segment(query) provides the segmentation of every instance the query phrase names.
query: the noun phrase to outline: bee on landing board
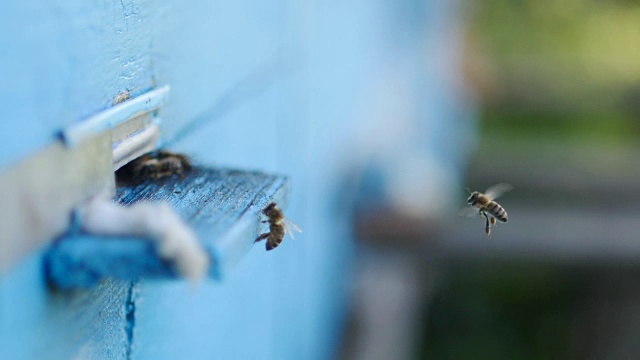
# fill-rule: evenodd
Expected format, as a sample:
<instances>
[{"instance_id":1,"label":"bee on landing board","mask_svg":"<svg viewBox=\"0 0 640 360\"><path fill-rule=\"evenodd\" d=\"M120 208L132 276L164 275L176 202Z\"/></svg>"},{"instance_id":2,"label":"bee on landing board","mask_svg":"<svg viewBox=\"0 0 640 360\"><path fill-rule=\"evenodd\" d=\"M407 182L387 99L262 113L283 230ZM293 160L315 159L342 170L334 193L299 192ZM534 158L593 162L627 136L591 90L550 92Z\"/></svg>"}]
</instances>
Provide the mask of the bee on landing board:
<instances>
[{"instance_id":1,"label":"bee on landing board","mask_svg":"<svg viewBox=\"0 0 640 360\"><path fill-rule=\"evenodd\" d=\"M503 183L492 186L483 193L476 191L472 192L466 189L470 195L467 201L468 206L467 206L460 211L460 215L466 215L466 216L478 214L485 217L485 233L490 238L491 226L496 224L496 220L505 223L508 221L508 215L505 209L499 204L495 200L504 193L511 190L513 187L508 184Z\"/></svg>"},{"instance_id":2,"label":"bee on landing board","mask_svg":"<svg viewBox=\"0 0 640 360\"><path fill-rule=\"evenodd\" d=\"M272 202L261 211L268 218L261 223L269 223L269 232L261 234L254 242L255 243L267 239L266 244L266 250L269 251L280 245L286 233L288 233L293 240L294 237L292 229L298 232L302 232L302 230L292 221L284 216L283 212L278 208L276 204Z\"/></svg>"},{"instance_id":3,"label":"bee on landing board","mask_svg":"<svg viewBox=\"0 0 640 360\"><path fill-rule=\"evenodd\" d=\"M149 180L156 180L177 175L184 178L184 174L192 169L192 165L190 159L185 155L173 153L165 150L158 150L143 155L127 164L121 169L127 178L132 180L135 184Z\"/></svg>"}]
</instances>

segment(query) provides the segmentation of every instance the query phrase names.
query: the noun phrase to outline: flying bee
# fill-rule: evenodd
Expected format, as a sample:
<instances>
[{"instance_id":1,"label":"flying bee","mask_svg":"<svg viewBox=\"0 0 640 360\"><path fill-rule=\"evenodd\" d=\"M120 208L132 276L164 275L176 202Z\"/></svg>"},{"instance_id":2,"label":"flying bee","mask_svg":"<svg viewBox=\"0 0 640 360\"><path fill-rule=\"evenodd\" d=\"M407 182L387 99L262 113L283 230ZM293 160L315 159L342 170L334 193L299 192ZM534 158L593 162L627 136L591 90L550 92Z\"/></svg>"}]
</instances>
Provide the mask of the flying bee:
<instances>
[{"instance_id":1,"label":"flying bee","mask_svg":"<svg viewBox=\"0 0 640 360\"><path fill-rule=\"evenodd\" d=\"M193 168L190 159L185 155L173 153L165 150L158 150L143 155L124 166L119 172L119 177L123 176L135 183L139 183L148 180L156 180L177 175L184 178L184 173L189 171Z\"/></svg>"},{"instance_id":2,"label":"flying bee","mask_svg":"<svg viewBox=\"0 0 640 360\"><path fill-rule=\"evenodd\" d=\"M266 244L266 250L269 251L280 245L286 233L288 233L292 239L294 239L294 235L291 229L301 233L303 231L293 222L289 219L285 217L282 211L276 204L272 202L261 211L268 218L261 223L269 223L269 232L261 234L254 242L255 243L267 239Z\"/></svg>"},{"instance_id":3,"label":"flying bee","mask_svg":"<svg viewBox=\"0 0 640 360\"><path fill-rule=\"evenodd\" d=\"M485 233L490 238L491 226L496 224L496 220L506 223L508 220L508 215L504 208L495 201L493 201L504 193L511 190L513 187L508 184L502 183L492 186L483 193L476 191L472 192L466 189L470 195L467 201L468 206L462 209L460 213L462 215L473 215L477 213L481 216L485 216Z\"/></svg>"}]
</instances>

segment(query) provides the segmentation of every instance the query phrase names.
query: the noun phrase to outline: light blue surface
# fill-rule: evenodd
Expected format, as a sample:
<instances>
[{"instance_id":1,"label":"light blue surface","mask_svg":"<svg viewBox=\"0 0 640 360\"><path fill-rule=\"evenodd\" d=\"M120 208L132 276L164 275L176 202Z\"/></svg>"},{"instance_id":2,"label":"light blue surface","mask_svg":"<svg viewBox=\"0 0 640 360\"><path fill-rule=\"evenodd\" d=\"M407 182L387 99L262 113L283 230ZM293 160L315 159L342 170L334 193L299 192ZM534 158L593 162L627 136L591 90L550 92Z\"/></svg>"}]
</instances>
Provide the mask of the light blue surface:
<instances>
[{"instance_id":1,"label":"light blue surface","mask_svg":"<svg viewBox=\"0 0 640 360\"><path fill-rule=\"evenodd\" d=\"M2 128L11 140L0 145L0 168L13 163L48 144L60 130L110 106L114 96L126 89L137 95L157 84L173 87L168 104L162 111L164 140L171 140L184 126L204 116L206 125L175 143L176 149L185 150L198 161L281 172L292 175L295 194L289 215L306 231L294 241L285 241L277 250L266 254L262 246L255 247L226 282L192 289L183 283L143 282L138 289L132 357L142 359L209 358L236 354L238 359L322 359L332 352L330 339L336 339L334 306L326 307L335 298L328 272L344 253L343 240L324 229L307 239L319 226L311 226L328 210L307 201L324 197L310 194L310 178L323 172L312 168L310 155L319 144L311 144L307 102L309 85L304 75L306 31L306 8L293 2L250 1L229 3L193 2L108 1L93 6L76 0L59 6L43 2L3 3L0 7L2 32L0 44L11 51L0 54L2 112L7 119ZM66 350L58 358L94 349L81 338L67 332L82 325L97 338L112 329L73 323L52 331L33 331L57 326L45 315L20 322L19 341L13 341L12 330L18 321L4 322L3 344L15 358L31 342L51 343L60 336L68 340ZM14 299L3 302L2 319L8 314L31 313L38 308L31 301L45 304L53 297L44 286L36 253L31 266L3 275L2 297ZM216 116L207 116L217 105L226 110ZM114 347L127 339L104 339ZM61 301L61 308L71 307L72 297ZM225 97L228 93L240 94L237 99Z\"/></svg>"},{"instance_id":2,"label":"light blue surface","mask_svg":"<svg viewBox=\"0 0 640 360\"><path fill-rule=\"evenodd\" d=\"M0 50L0 88L0 110L4 140L0 145L0 169L49 144L62 129L109 107L115 95L128 88L134 96L157 86L171 85L171 95L159 115L163 118L161 142L192 156L197 162L285 174L291 177L292 190L287 215L301 226L304 232L268 254L261 245L253 248L223 283L206 283L194 288L183 282L142 281L132 292L133 318L122 319L127 310L128 288L127 283L108 283L88 296L69 294L58 298L45 288L40 266L41 252L0 277L1 345L10 358L20 358L28 344L51 344L63 339L64 347L52 357L65 358L70 354L123 359L122 349L134 359L333 359L341 336L350 275L351 252L349 195L338 191L353 162L354 144L368 136L371 87L380 85L380 76L395 52L410 54L410 69L423 77L410 87L415 96L425 96L423 112L430 114L417 123L436 140L456 126L446 122L457 117L453 99L430 84L442 80L434 73L423 74L419 56L437 48L414 38L436 31L450 19L418 1L339 1L249 0L229 2L199 1L108 0L98 3L73 0L60 5L42 1L3 2L0 6ZM450 142L442 141L418 150L449 149ZM90 314L117 314L108 322ZM435 28L424 30L420 21L428 21ZM131 340L126 335L127 323L133 325ZM86 306L77 309L74 304L84 301ZM417 15L407 24L407 15ZM122 327L116 327L119 314Z\"/></svg>"},{"instance_id":3,"label":"light blue surface","mask_svg":"<svg viewBox=\"0 0 640 360\"><path fill-rule=\"evenodd\" d=\"M128 347L125 316L127 295L127 283L110 280L104 282L93 290L70 293L53 293L47 288L42 267L42 252L38 251L0 278L0 345L3 359L42 359L101 358L124 359Z\"/></svg>"},{"instance_id":4,"label":"light blue surface","mask_svg":"<svg viewBox=\"0 0 640 360\"><path fill-rule=\"evenodd\" d=\"M0 111L3 117L2 128L4 141L0 142L0 169L47 145L54 140L63 128L80 121L110 106L115 95L128 89L134 96L153 87L152 55L150 49L152 42L151 26L156 24L155 13L163 8L160 4L149 1L132 0L95 2L76 0L57 3L34 0L17 2L5 1L0 3Z\"/></svg>"}]
</instances>

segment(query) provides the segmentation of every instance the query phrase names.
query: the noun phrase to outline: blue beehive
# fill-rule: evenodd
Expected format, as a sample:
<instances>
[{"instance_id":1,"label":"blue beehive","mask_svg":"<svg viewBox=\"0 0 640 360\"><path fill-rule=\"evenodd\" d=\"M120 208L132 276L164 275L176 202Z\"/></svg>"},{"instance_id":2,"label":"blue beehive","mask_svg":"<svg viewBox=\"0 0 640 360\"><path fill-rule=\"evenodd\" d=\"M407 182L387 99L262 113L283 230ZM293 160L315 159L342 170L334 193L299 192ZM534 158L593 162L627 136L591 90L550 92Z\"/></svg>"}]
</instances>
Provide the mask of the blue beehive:
<instances>
[{"instance_id":1,"label":"blue beehive","mask_svg":"<svg viewBox=\"0 0 640 360\"><path fill-rule=\"evenodd\" d=\"M376 82L383 55L398 49L388 44L387 30L402 49L415 49L422 30L419 17L385 23L387 10L422 14L430 12L412 3L374 5L361 1L343 3L281 1L207 2L104 1L96 3L74 0L59 4L35 0L0 4L0 106L3 140L0 144L0 183L3 199L0 205L0 343L5 358L270 359L324 359L334 357L342 332L351 249L348 199L336 195L350 161L351 150L368 124L357 120L358 112L368 108L368 89ZM142 236L117 237L82 233L76 211L86 200L105 191L127 204L141 199L164 200L195 230L213 263L208 278L195 286L177 278L176 272ZM142 189L116 188L113 171L140 154L161 146L190 156L199 171L152 184ZM270 252L252 242L259 233L260 210L270 201L277 201L305 232ZM444 88L424 98L436 117L451 111ZM452 144L432 133L436 152Z\"/></svg>"}]
</instances>

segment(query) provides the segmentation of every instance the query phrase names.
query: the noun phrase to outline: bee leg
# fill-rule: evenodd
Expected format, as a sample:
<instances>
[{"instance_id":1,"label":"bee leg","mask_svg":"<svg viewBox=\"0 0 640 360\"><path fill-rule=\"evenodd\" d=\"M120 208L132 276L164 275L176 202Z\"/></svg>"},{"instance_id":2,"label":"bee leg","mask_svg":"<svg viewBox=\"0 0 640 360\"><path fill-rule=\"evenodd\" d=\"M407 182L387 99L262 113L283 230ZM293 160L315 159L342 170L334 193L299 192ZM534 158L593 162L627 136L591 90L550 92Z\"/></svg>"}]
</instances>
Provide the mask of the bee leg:
<instances>
[{"instance_id":1,"label":"bee leg","mask_svg":"<svg viewBox=\"0 0 640 360\"><path fill-rule=\"evenodd\" d=\"M261 223L267 223L270 221L268 220L265 220L261 221Z\"/></svg>"},{"instance_id":2,"label":"bee leg","mask_svg":"<svg viewBox=\"0 0 640 360\"><path fill-rule=\"evenodd\" d=\"M490 239L491 227L492 221L490 221L489 216L485 213L482 214L484 215L486 220L485 227L485 232L488 238L489 237Z\"/></svg>"},{"instance_id":3,"label":"bee leg","mask_svg":"<svg viewBox=\"0 0 640 360\"><path fill-rule=\"evenodd\" d=\"M265 239L268 237L269 237L270 233L264 233L262 234L253 242L256 243Z\"/></svg>"}]
</instances>

